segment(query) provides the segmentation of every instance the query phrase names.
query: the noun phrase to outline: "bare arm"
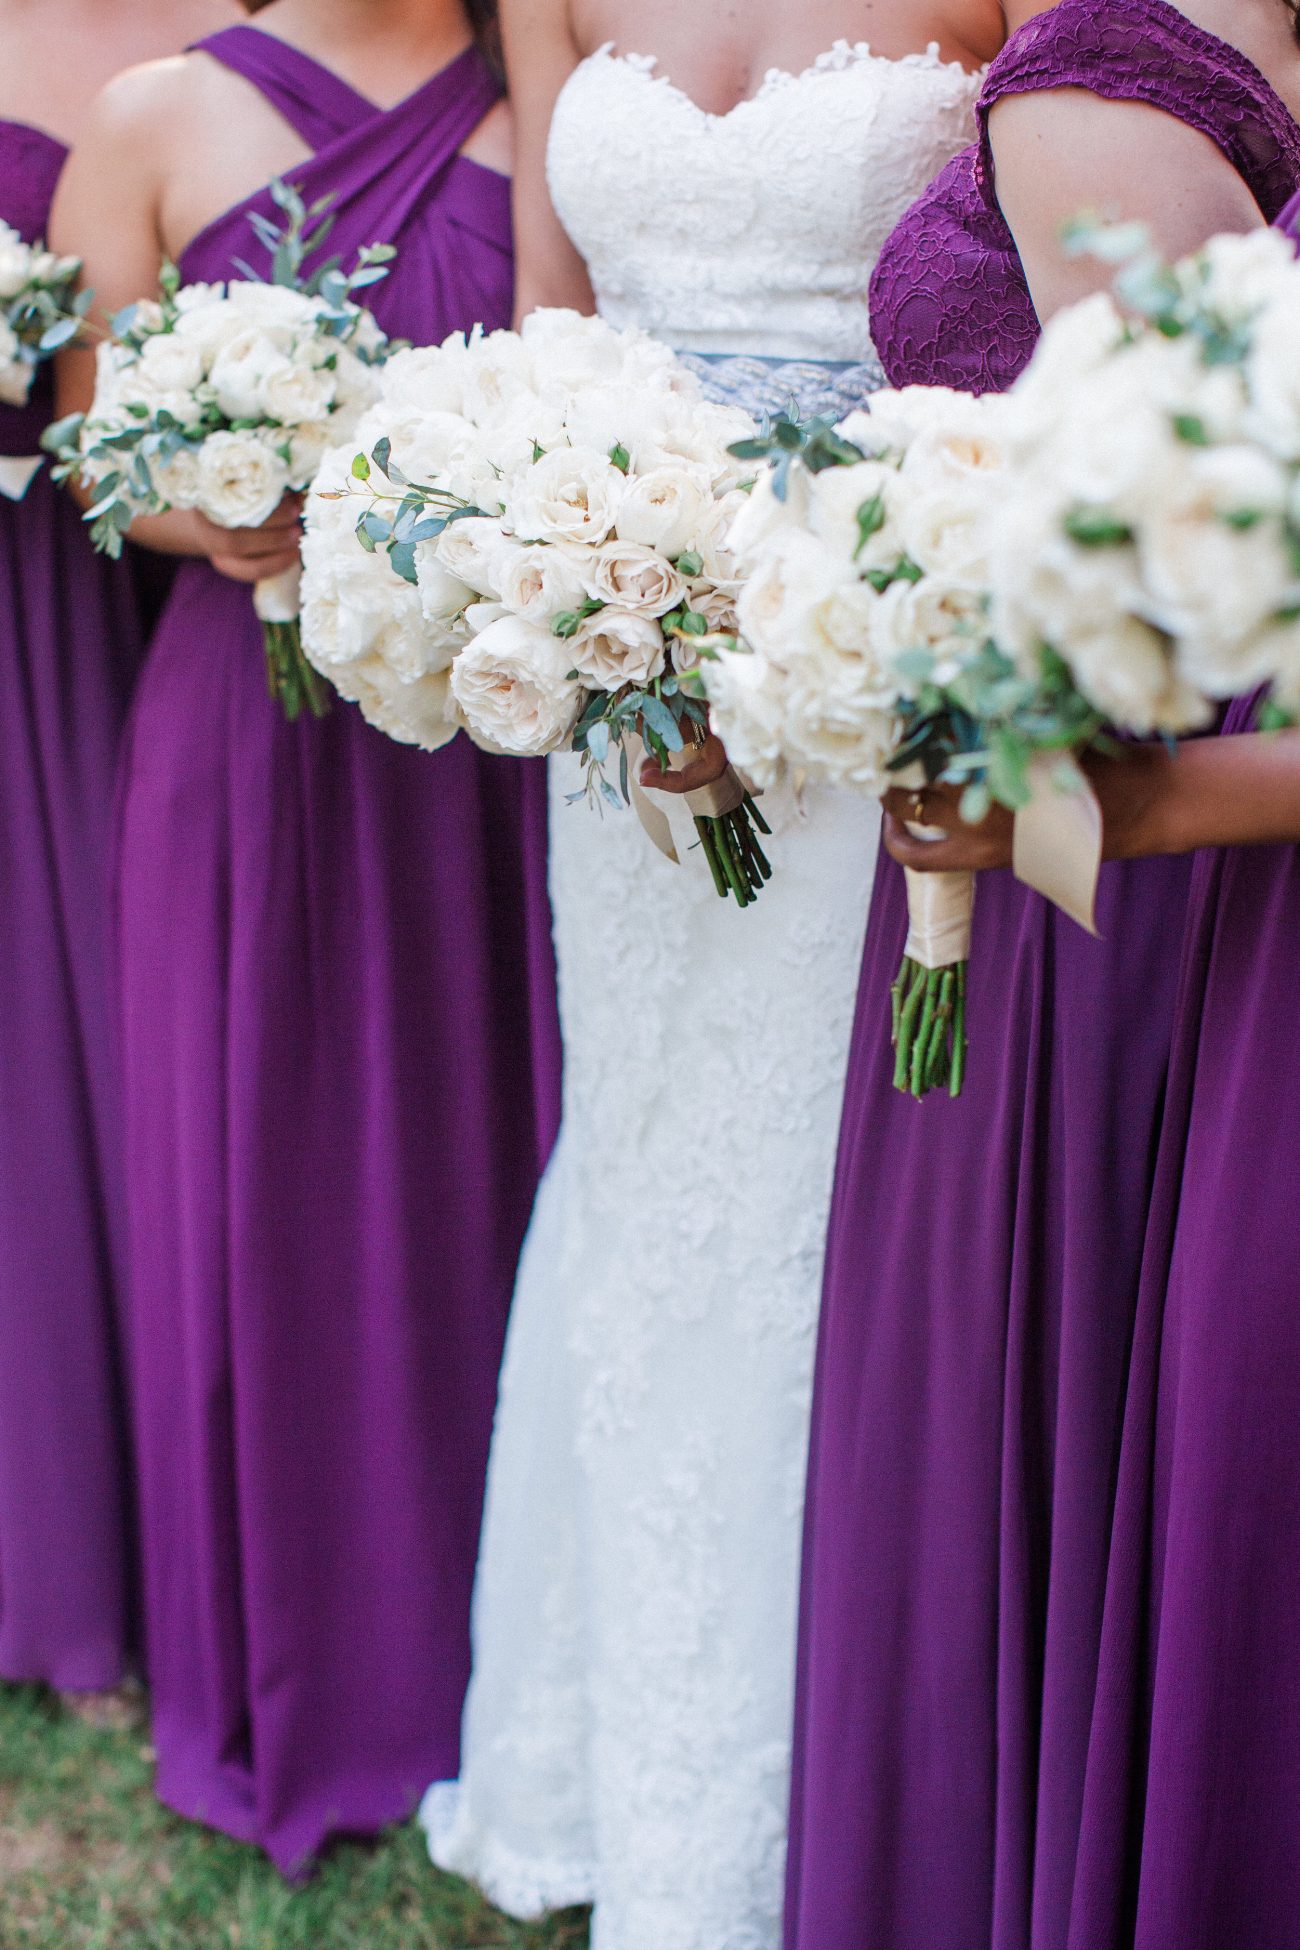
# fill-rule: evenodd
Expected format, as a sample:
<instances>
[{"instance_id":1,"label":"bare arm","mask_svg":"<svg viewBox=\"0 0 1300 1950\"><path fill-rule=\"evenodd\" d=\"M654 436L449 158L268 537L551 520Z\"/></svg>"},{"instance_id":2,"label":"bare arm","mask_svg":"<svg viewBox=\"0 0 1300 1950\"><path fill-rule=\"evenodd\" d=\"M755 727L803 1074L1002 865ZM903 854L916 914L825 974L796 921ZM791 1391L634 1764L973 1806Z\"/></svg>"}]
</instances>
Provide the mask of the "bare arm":
<instances>
[{"instance_id":1,"label":"bare arm","mask_svg":"<svg viewBox=\"0 0 1300 1950\"><path fill-rule=\"evenodd\" d=\"M1040 319L1108 284L1113 273L1095 260L1067 258L1061 247L1062 227L1083 212L1146 223L1159 247L1170 257L1186 255L1217 233L1246 231L1263 226L1264 217L1241 177L1211 140L1168 114L1144 104L1108 101L1080 89L1062 89L1006 98L995 105L990 122L998 198L1014 236Z\"/></svg>"},{"instance_id":2,"label":"bare arm","mask_svg":"<svg viewBox=\"0 0 1300 1950\"><path fill-rule=\"evenodd\" d=\"M501 14L515 120L514 208L517 261L517 318L540 306L573 308L587 314L594 311L594 298L586 268L555 213L546 180L546 152L556 98L581 58L569 21L568 0L505 0Z\"/></svg>"},{"instance_id":3,"label":"bare arm","mask_svg":"<svg viewBox=\"0 0 1300 1950\"><path fill-rule=\"evenodd\" d=\"M98 95L62 178L51 218L51 247L84 260L84 280L95 290L94 324L100 331L115 312L157 292L160 265L165 254L161 217L170 157L177 153L178 120L183 121L184 88L178 61L129 70ZM133 541L165 553L209 557L222 572L242 581L255 581L290 567L298 555L297 502L289 498L267 525L252 531L222 531L196 513L176 513L139 519L130 530ZM61 353L57 373L59 414L86 411L94 392L94 344Z\"/></svg>"}]
</instances>

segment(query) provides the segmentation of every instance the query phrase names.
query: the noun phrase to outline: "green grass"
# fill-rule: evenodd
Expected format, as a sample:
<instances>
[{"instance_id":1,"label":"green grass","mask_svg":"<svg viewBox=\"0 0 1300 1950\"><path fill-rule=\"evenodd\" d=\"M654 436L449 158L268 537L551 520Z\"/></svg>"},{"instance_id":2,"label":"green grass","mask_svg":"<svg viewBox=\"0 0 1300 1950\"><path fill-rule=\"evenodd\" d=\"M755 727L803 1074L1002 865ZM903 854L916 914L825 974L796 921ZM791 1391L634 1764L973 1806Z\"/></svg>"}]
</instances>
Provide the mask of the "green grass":
<instances>
[{"instance_id":1,"label":"green grass","mask_svg":"<svg viewBox=\"0 0 1300 1950\"><path fill-rule=\"evenodd\" d=\"M347 1846L332 1853L311 1884L287 1888L259 1852L180 1820L161 1809L151 1793L152 1759L146 1732L101 1732L83 1724L38 1689L0 1687L0 1950L585 1950L585 1918L574 1913L535 1928L515 1924L487 1908L466 1885L433 1874L417 1830L404 1826L371 1847Z\"/></svg>"}]
</instances>

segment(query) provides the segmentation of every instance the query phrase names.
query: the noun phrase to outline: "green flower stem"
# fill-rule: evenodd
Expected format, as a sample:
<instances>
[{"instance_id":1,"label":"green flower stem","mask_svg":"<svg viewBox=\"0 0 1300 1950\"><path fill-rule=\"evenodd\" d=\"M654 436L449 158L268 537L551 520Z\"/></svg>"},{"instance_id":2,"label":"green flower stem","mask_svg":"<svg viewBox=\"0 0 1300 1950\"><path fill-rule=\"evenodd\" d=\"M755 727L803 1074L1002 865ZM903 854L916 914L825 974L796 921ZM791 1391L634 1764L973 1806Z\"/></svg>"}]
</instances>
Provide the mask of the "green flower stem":
<instances>
[{"instance_id":1,"label":"green flower stem","mask_svg":"<svg viewBox=\"0 0 1300 1950\"><path fill-rule=\"evenodd\" d=\"M744 809L748 814L753 825L763 836L771 836L772 829L761 812L752 795L747 794L744 803Z\"/></svg>"},{"instance_id":2,"label":"green flower stem","mask_svg":"<svg viewBox=\"0 0 1300 1950\"><path fill-rule=\"evenodd\" d=\"M708 863L718 895L722 898L727 898L729 891L726 875L720 860L712 830L712 820L699 815L694 821L705 859Z\"/></svg>"},{"instance_id":3,"label":"green flower stem","mask_svg":"<svg viewBox=\"0 0 1300 1950\"><path fill-rule=\"evenodd\" d=\"M908 962L904 964L911 972L910 986L902 1005L896 1051L894 1083L898 1090L905 1091L909 1088L911 1051L915 1025L925 992L925 972L917 964Z\"/></svg>"},{"instance_id":4,"label":"green flower stem","mask_svg":"<svg viewBox=\"0 0 1300 1950\"><path fill-rule=\"evenodd\" d=\"M729 829L725 819L719 818L714 822L717 841L724 869L735 897L742 908L749 904L752 897L751 889L733 850Z\"/></svg>"},{"instance_id":5,"label":"green flower stem","mask_svg":"<svg viewBox=\"0 0 1300 1950\"><path fill-rule=\"evenodd\" d=\"M967 968L963 962L930 971L906 956L891 990L891 1034L895 1051L894 1088L921 1100L932 1090L946 1088L952 1097L960 1096L964 1079L967 1048L965 1023Z\"/></svg>"},{"instance_id":6,"label":"green flower stem","mask_svg":"<svg viewBox=\"0 0 1300 1950\"><path fill-rule=\"evenodd\" d=\"M967 963L958 964L954 1021L952 1061L949 1085L950 1097L955 1098L960 1096L963 1087L968 1042L966 1034L966 1003Z\"/></svg>"},{"instance_id":7,"label":"green flower stem","mask_svg":"<svg viewBox=\"0 0 1300 1950\"><path fill-rule=\"evenodd\" d=\"M269 693L281 706L288 722L295 722L306 707L314 718L323 718L331 708L330 692L325 682L306 660L302 648L300 625L295 623L263 623L263 632L266 655Z\"/></svg>"}]
</instances>

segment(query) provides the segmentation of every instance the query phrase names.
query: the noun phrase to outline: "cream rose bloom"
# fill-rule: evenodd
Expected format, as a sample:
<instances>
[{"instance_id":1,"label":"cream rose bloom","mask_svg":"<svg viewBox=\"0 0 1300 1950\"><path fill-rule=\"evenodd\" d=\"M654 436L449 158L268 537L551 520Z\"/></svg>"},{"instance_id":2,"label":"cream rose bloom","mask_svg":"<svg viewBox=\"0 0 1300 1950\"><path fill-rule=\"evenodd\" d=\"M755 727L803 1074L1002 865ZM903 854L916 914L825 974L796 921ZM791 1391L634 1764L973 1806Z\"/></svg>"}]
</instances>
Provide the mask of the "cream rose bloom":
<instances>
[{"instance_id":1,"label":"cream rose bloom","mask_svg":"<svg viewBox=\"0 0 1300 1950\"><path fill-rule=\"evenodd\" d=\"M6 320L0 318L0 403L15 406L22 406L29 397L32 377L32 368L21 356L20 342Z\"/></svg>"},{"instance_id":2,"label":"cream rose bloom","mask_svg":"<svg viewBox=\"0 0 1300 1950\"><path fill-rule=\"evenodd\" d=\"M744 584L738 596L737 611L742 633L756 650L780 663L791 650L803 643L814 626L814 612L831 597L860 587L851 562L814 536L796 530L782 536L764 551L759 568Z\"/></svg>"},{"instance_id":3,"label":"cream rose bloom","mask_svg":"<svg viewBox=\"0 0 1300 1950\"><path fill-rule=\"evenodd\" d=\"M522 756L541 756L566 746L582 709L584 689L567 675L571 665L568 647L546 630L509 615L492 623L456 658L451 671L451 690L471 736L484 740L492 749Z\"/></svg>"},{"instance_id":4,"label":"cream rose bloom","mask_svg":"<svg viewBox=\"0 0 1300 1950\"><path fill-rule=\"evenodd\" d=\"M659 467L631 477L620 501L616 530L620 541L641 544L672 560L695 546L714 507L710 476L706 469L689 465L678 467Z\"/></svg>"},{"instance_id":5,"label":"cream rose bloom","mask_svg":"<svg viewBox=\"0 0 1300 1950\"><path fill-rule=\"evenodd\" d=\"M499 577L506 558L512 552L514 545L496 520L486 517L468 517L451 522L432 543L432 550L439 564L451 575L480 595L499 598Z\"/></svg>"},{"instance_id":6,"label":"cream rose bloom","mask_svg":"<svg viewBox=\"0 0 1300 1950\"><path fill-rule=\"evenodd\" d=\"M592 598L622 609L654 617L662 616L679 605L686 595L687 581L664 556L635 542L614 540L604 544L592 554L587 565L588 588Z\"/></svg>"},{"instance_id":7,"label":"cream rose bloom","mask_svg":"<svg viewBox=\"0 0 1300 1950\"><path fill-rule=\"evenodd\" d=\"M615 526L625 485L624 476L602 455L593 450L563 448L552 451L506 484L504 496L515 533L522 542L582 543L595 546L607 539Z\"/></svg>"},{"instance_id":8,"label":"cream rose bloom","mask_svg":"<svg viewBox=\"0 0 1300 1950\"><path fill-rule=\"evenodd\" d=\"M208 381L219 411L229 420L259 420L267 416L267 384L273 377L291 373L293 369L285 353L276 347L260 327L246 329L222 346L213 359Z\"/></svg>"},{"instance_id":9,"label":"cream rose bloom","mask_svg":"<svg viewBox=\"0 0 1300 1950\"><path fill-rule=\"evenodd\" d=\"M263 404L268 417L286 427L323 424L329 420L335 399L335 379L330 371L292 360L284 366L278 366L268 374L262 389Z\"/></svg>"},{"instance_id":10,"label":"cream rose bloom","mask_svg":"<svg viewBox=\"0 0 1300 1950\"><path fill-rule=\"evenodd\" d=\"M190 392L199 386L204 377L204 362L199 348L176 332L156 334L146 339L140 351L136 368L136 379L154 394L165 394L175 391Z\"/></svg>"},{"instance_id":11,"label":"cream rose bloom","mask_svg":"<svg viewBox=\"0 0 1300 1950\"><path fill-rule=\"evenodd\" d=\"M629 684L644 685L665 671L666 647L660 625L647 614L610 606L585 619L567 645L571 665L591 687L613 693Z\"/></svg>"},{"instance_id":12,"label":"cream rose bloom","mask_svg":"<svg viewBox=\"0 0 1300 1950\"><path fill-rule=\"evenodd\" d=\"M714 728L723 741L731 760L763 789L775 788L784 775L788 711L783 678L767 661L745 648L723 652L702 667Z\"/></svg>"},{"instance_id":13,"label":"cream rose bloom","mask_svg":"<svg viewBox=\"0 0 1300 1950\"><path fill-rule=\"evenodd\" d=\"M8 223L0 222L0 301L6 301L16 297L31 279L33 256L31 249Z\"/></svg>"},{"instance_id":14,"label":"cream rose bloom","mask_svg":"<svg viewBox=\"0 0 1300 1950\"><path fill-rule=\"evenodd\" d=\"M585 552L567 550L564 546L533 545L511 549L500 570L500 598L507 608L535 625L548 626L559 615L577 610L590 594L584 570L587 559Z\"/></svg>"},{"instance_id":15,"label":"cream rose bloom","mask_svg":"<svg viewBox=\"0 0 1300 1950\"><path fill-rule=\"evenodd\" d=\"M214 433L204 441L199 454L197 506L217 525L228 528L259 527L275 511L288 488L288 468L271 445L254 431Z\"/></svg>"}]
</instances>

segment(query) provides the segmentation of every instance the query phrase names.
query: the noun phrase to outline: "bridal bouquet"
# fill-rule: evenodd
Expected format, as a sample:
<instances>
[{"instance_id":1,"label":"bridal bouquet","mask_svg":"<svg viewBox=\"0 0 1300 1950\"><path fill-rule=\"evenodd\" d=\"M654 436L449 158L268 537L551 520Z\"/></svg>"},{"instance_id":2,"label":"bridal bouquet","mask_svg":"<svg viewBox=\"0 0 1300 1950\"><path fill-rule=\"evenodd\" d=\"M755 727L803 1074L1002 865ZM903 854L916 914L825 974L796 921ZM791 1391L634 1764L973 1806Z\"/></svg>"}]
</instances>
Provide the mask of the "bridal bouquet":
<instances>
[{"instance_id":1,"label":"bridal bouquet","mask_svg":"<svg viewBox=\"0 0 1300 1950\"><path fill-rule=\"evenodd\" d=\"M0 220L0 404L22 406L27 402L37 367L78 333L91 296L75 290L81 267L79 259L58 257L37 244L29 244L8 224Z\"/></svg>"},{"instance_id":2,"label":"bridal bouquet","mask_svg":"<svg viewBox=\"0 0 1300 1950\"><path fill-rule=\"evenodd\" d=\"M970 789L1007 795L1015 788L997 755L983 749L968 693L989 686L988 568L982 530L984 511L1005 487L1005 401L919 388L880 395L837 428L779 422L765 439L742 444L742 456L765 452L770 462L730 534L741 581L736 601L738 639L715 647L702 672L716 727L734 761L762 785L784 774L880 796L902 778L966 777ZM908 874L911 929L893 999L897 1086L918 1096L940 1085L960 1093L966 1058L965 997L975 876Z\"/></svg>"},{"instance_id":3,"label":"bridal bouquet","mask_svg":"<svg viewBox=\"0 0 1300 1950\"><path fill-rule=\"evenodd\" d=\"M533 756L571 748L583 756L586 799L635 804L663 850L678 858L669 821L643 798L635 775L646 751L666 769L684 762L704 737L708 711L694 677L705 641L735 628L736 571L725 537L744 500L745 470L730 449L755 429L746 414L709 403L669 350L647 337L567 312L538 312L516 332L476 333L394 359L384 375L381 402L358 430L367 451L335 450L308 508L303 642L312 663L389 735L433 747L463 730L488 750ZM720 786L687 796L695 832L719 892L747 906L771 874L758 837L767 829L744 781L730 772ZM357 559L361 553L387 567L390 591Z\"/></svg>"},{"instance_id":4,"label":"bridal bouquet","mask_svg":"<svg viewBox=\"0 0 1300 1950\"><path fill-rule=\"evenodd\" d=\"M1210 723L1216 702L1271 686L1271 718L1288 720L1300 702L1300 268L1290 242L1271 230L1219 239L1172 268L1153 255L1141 231L1078 229L1074 247L1104 254L1118 263L1117 297L1096 297L1053 320L1017 392L1008 446L1013 470L989 522L991 620L1000 648L1030 685L1069 688L1103 722L1130 734L1175 736Z\"/></svg>"},{"instance_id":5,"label":"bridal bouquet","mask_svg":"<svg viewBox=\"0 0 1300 1950\"><path fill-rule=\"evenodd\" d=\"M77 473L96 497L87 516L96 548L115 556L137 515L195 509L221 528L259 527L288 493L306 490L332 442L351 437L363 413L378 395L377 371L389 349L385 336L353 294L383 276L393 253L387 245L365 249L349 276L332 260L305 280L301 266L329 232L322 203L307 211L293 189L277 184L272 191L288 222L282 231L255 215L252 223L273 254L274 282L247 280L182 286L175 266L164 265L158 300L138 303L117 316L98 353L96 390L90 412L51 429L47 439L61 457L60 478ZM298 571L258 583L253 600L264 630L270 691L293 721L306 705L318 716L328 707L328 694L301 653Z\"/></svg>"}]
</instances>

